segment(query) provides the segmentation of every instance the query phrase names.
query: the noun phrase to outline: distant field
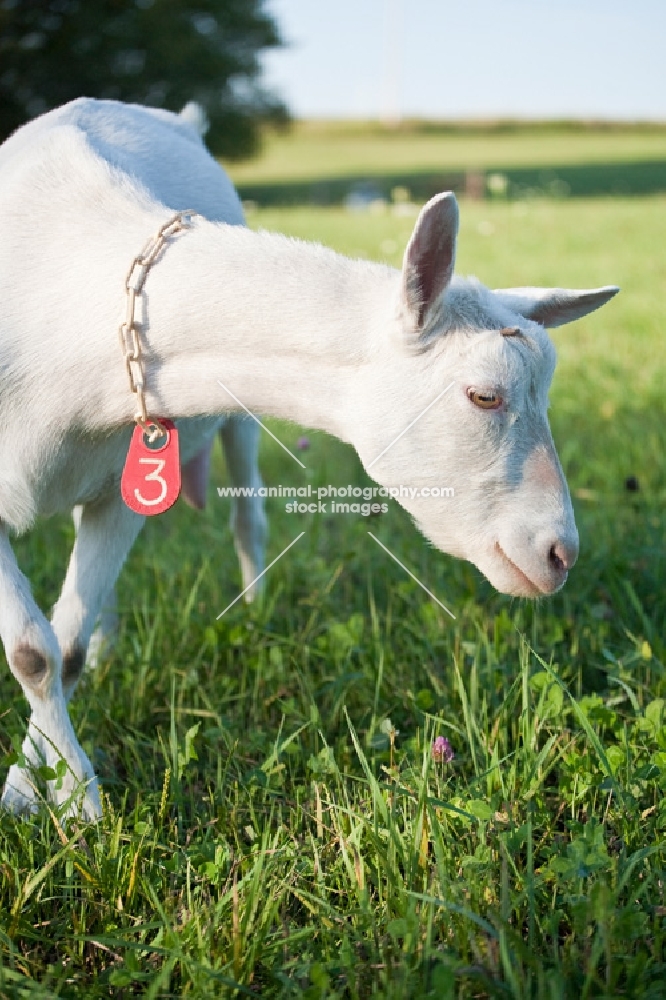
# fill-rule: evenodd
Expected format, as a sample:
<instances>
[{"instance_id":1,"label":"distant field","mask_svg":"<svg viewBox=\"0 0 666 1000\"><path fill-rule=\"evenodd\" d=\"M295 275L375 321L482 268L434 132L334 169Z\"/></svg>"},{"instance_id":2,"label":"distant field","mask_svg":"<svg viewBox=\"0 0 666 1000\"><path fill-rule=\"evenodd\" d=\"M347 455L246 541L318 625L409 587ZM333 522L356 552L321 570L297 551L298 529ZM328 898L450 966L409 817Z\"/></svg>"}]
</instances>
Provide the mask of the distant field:
<instances>
[{"instance_id":1,"label":"distant field","mask_svg":"<svg viewBox=\"0 0 666 1000\"><path fill-rule=\"evenodd\" d=\"M647 193L666 190L666 127L625 126L581 128L569 125L507 125L491 131L468 127L405 127L394 129L373 125L350 125L299 122L287 133L266 132L262 156L250 162L228 165L231 174L244 196L265 204L309 202L332 203L343 200L350 187L372 178L383 194L389 194L392 186L404 184L416 195L426 197L442 183L461 190L468 172L505 172L513 194L533 189L567 190L576 195Z\"/></svg>"}]
</instances>

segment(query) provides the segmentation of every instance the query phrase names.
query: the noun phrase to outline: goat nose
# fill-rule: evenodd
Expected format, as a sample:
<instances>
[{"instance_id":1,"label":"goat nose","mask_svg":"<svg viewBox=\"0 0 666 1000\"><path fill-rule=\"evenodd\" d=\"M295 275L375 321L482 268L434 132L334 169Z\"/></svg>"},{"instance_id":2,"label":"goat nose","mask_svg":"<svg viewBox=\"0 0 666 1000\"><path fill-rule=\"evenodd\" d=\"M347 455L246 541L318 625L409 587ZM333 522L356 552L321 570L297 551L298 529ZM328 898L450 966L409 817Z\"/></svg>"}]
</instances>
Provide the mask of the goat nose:
<instances>
[{"instance_id":1,"label":"goat nose","mask_svg":"<svg viewBox=\"0 0 666 1000\"><path fill-rule=\"evenodd\" d=\"M548 554L549 567L557 573L562 575L568 571L575 563L578 555L578 545L577 541L562 540L560 539L551 544Z\"/></svg>"}]
</instances>

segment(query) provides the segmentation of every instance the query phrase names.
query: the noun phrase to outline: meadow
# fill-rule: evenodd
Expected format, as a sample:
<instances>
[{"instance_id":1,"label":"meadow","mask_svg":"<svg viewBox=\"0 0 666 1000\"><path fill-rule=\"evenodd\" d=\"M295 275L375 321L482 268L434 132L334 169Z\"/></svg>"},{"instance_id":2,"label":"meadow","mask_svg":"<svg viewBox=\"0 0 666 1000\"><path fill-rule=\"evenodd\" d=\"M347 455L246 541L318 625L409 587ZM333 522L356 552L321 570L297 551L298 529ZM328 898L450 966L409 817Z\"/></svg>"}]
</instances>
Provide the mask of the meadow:
<instances>
[{"instance_id":1,"label":"meadow","mask_svg":"<svg viewBox=\"0 0 666 1000\"><path fill-rule=\"evenodd\" d=\"M414 221L410 178L460 171L532 171L541 184L508 187L505 197L462 198L458 269L491 285L622 286L622 293L602 311L552 333L560 358L551 394L551 425L573 496L582 545L580 559L561 593L534 603L498 595L474 568L431 549L395 502L383 516L295 515L278 499L268 500L270 562L302 530L305 536L267 574L264 601L217 616L241 590L229 527L229 502L216 494L228 481L218 453L205 514L178 507L146 525L118 587L123 622L117 645L82 681L71 708L75 725L102 781L105 814L98 826L65 822L47 807L27 820L0 814L0 997L84 997L485 998L662 998L666 992L666 671L666 572L664 438L666 363L662 333L666 188L658 179L666 158L666 131L554 129L393 136L382 129L329 129L323 150L304 128L269 142L264 159L232 169L247 199L249 224L321 241L345 253L398 264ZM267 485L369 484L353 451L322 433L268 421L291 451L307 433L303 471L267 435L262 438L261 469ZM43 608L54 603L74 534L68 518L44 522L15 546ZM28 708L6 666L0 675L0 749L4 773L20 748ZM585 193L552 186L552 165L603 169L615 163L633 180L624 193L609 194L602 183ZM360 212L346 209L329 183L336 178L348 187L368 178L387 196ZM453 621L367 534L371 530L456 616ZM453 759L432 754L436 737L447 737Z\"/></svg>"}]
</instances>

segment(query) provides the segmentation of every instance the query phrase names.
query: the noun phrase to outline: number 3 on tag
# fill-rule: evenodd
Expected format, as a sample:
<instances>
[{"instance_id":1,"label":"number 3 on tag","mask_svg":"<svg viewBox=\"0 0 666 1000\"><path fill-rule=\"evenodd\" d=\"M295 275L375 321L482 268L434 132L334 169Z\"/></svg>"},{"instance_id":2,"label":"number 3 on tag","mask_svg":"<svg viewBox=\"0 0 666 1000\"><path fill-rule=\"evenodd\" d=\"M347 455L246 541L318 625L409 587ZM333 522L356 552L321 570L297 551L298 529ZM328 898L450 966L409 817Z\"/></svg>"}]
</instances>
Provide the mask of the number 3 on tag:
<instances>
[{"instance_id":1,"label":"number 3 on tag","mask_svg":"<svg viewBox=\"0 0 666 1000\"><path fill-rule=\"evenodd\" d=\"M147 516L157 515L169 509L179 496L181 484L178 433L172 421L160 418L159 423L167 433L151 442L143 428L137 425L132 436L121 479L121 494L126 505L135 512Z\"/></svg>"}]
</instances>

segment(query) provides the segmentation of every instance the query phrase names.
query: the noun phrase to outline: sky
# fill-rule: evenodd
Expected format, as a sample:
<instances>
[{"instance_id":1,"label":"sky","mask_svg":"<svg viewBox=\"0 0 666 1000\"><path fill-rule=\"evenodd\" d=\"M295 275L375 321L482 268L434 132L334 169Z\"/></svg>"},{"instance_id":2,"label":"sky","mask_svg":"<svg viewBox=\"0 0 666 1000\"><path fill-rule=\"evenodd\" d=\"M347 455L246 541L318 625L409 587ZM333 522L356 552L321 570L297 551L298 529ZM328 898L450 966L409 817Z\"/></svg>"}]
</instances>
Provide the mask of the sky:
<instances>
[{"instance_id":1,"label":"sky","mask_svg":"<svg viewBox=\"0 0 666 1000\"><path fill-rule=\"evenodd\" d=\"M278 90L295 117L380 118L393 121L403 117L453 118L546 117L666 120L666 0L326 0L266 0L266 8L276 19L288 47L264 56L265 81Z\"/></svg>"}]
</instances>

